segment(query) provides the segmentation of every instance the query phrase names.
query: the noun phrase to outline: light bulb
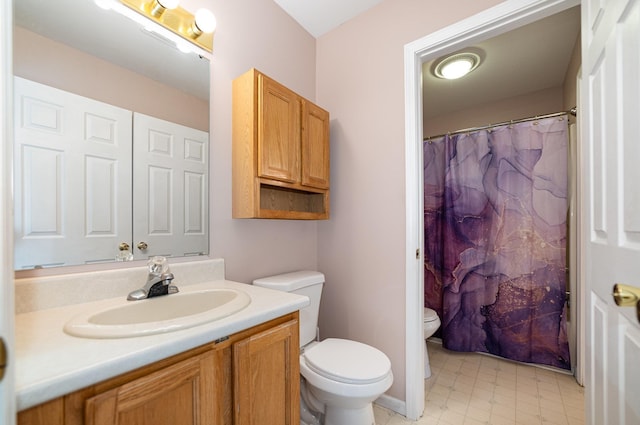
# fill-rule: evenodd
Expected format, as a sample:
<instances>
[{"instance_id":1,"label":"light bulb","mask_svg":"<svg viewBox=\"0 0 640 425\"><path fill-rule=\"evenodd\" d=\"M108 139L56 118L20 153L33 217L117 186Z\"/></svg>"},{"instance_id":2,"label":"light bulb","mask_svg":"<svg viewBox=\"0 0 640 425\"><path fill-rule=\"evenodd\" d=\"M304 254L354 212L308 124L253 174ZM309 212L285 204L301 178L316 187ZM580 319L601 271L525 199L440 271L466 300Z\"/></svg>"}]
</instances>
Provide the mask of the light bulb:
<instances>
[{"instance_id":1,"label":"light bulb","mask_svg":"<svg viewBox=\"0 0 640 425\"><path fill-rule=\"evenodd\" d=\"M160 5L166 9L170 9L169 10L177 8L180 2L179 0L156 0Z\"/></svg>"},{"instance_id":2,"label":"light bulb","mask_svg":"<svg viewBox=\"0 0 640 425\"><path fill-rule=\"evenodd\" d=\"M469 73L473 66L472 60L466 59L460 59L447 64L441 68L441 73L444 78L449 79L456 79L460 78Z\"/></svg>"},{"instance_id":3,"label":"light bulb","mask_svg":"<svg viewBox=\"0 0 640 425\"><path fill-rule=\"evenodd\" d=\"M442 78L451 80L460 78L472 71L480 64L480 57L478 54L471 52L465 52L461 53L458 53L442 59L438 62L433 71L436 76Z\"/></svg>"},{"instance_id":4,"label":"light bulb","mask_svg":"<svg viewBox=\"0 0 640 425\"><path fill-rule=\"evenodd\" d=\"M160 18L166 10L175 9L179 4L179 0L154 0L149 3L149 11L152 16L156 18Z\"/></svg>"},{"instance_id":5,"label":"light bulb","mask_svg":"<svg viewBox=\"0 0 640 425\"><path fill-rule=\"evenodd\" d=\"M214 32L216 28L217 24L216 18L212 12L207 9L199 9L195 15L195 26L199 29L201 33L209 34Z\"/></svg>"}]
</instances>

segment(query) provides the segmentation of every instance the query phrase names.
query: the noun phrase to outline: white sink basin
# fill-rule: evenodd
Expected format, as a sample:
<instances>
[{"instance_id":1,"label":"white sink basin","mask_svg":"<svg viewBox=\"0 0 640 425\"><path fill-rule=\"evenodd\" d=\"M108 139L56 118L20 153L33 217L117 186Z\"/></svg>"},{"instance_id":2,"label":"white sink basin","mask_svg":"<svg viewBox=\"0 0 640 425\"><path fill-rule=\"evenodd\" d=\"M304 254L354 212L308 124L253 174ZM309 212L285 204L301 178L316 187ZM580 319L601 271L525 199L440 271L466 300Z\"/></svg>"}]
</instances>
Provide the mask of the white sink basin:
<instances>
[{"instance_id":1,"label":"white sink basin","mask_svg":"<svg viewBox=\"0 0 640 425\"><path fill-rule=\"evenodd\" d=\"M70 335L89 338L118 338L133 337L168 332L184 329L223 318L242 310L250 304L251 298L245 292L233 289L211 289L202 291L186 292L156 297L139 301L126 301L125 297L119 302L100 311L92 311L78 315L65 324L64 331Z\"/></svg>"}]
</instances>

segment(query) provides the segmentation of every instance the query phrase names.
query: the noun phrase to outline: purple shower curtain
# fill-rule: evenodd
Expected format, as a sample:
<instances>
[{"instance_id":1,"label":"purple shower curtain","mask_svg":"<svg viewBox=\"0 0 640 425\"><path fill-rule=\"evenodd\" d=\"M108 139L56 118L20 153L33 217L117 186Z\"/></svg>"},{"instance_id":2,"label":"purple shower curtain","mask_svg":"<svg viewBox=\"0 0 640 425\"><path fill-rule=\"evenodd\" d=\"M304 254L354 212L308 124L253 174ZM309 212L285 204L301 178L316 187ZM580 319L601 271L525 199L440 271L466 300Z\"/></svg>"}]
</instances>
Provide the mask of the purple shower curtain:
<instances>
[{"instance_id":1,"label":"purple shower curtain","mask_svg":"<svg viewBox=\"0 0 640 425\"><path fill-rule=\"evenodd\" d=\"M568 130L566 117L562 116L496 127L467 134L458 134L424 142L425 296L425 306L436 310L442 320L441 335L445 348L457 351L486 352L514 360L570 369L570 364L565 315L567 208L567 154Z\"/></svg>"}]
</instances>

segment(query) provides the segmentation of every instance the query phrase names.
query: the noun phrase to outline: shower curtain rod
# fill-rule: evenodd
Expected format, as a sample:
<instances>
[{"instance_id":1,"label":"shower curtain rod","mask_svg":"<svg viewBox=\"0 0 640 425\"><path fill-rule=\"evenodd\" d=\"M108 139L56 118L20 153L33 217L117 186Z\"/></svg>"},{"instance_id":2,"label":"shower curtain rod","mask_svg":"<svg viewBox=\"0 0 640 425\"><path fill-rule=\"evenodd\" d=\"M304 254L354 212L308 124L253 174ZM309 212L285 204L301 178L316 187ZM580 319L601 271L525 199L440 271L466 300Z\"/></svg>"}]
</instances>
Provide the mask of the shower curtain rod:
<instances>
[{"instance_id":1,"label":"shower curtain rod","mask_svg":"<svg viewBox=\"0 0 640 425\"><path fill-rule=\"evenodd\" d=\"M499 126L513 124L530 121L541 119L550 118L570 114L577 117L577 106L570 109L571 110L548 114L544 115L539 115L526 118L519 119L502 122L479 127L475 127L464 129L459 130L438 135L423 138L423 141L429 141L449 135L453 135L458 134L489 129Z\"/></svg>"}]
</instances>

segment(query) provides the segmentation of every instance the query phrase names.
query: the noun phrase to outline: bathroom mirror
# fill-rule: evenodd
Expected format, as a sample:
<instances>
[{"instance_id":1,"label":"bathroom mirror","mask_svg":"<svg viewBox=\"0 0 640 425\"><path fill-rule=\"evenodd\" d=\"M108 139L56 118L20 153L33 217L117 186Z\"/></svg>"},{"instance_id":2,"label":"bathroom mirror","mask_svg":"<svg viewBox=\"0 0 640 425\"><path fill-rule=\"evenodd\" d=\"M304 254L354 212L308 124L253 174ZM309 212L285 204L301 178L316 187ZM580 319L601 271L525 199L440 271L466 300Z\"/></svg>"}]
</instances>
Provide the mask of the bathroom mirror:
<instances>
[{"instance_id":1,"label":"bathroom mirror","mask_svg":"<svg viewBox=\"0 0 640 425\"><path fill-rule=\"evenodd\" d=\"M17 270L115 261L126 246L132 256L121 255L121 259L144 259L154 255L171 256L208 255L209 59L203 54L179 52L175 44L112 10L103 10L90 0L19 0L14 3L14 45L16 165L14 174L16 207L15 236ZM112 142L121 148L117 156L109 156L102 148ZM98 150L74 150L92 140L98 142ZM46 138L56 141L57 145L46 145ZM66 108L69 101L76 109ZM75 129L76 120L83 128ZM77 120L66 119L75 114Z\"/></svg>"}]
</instances>

